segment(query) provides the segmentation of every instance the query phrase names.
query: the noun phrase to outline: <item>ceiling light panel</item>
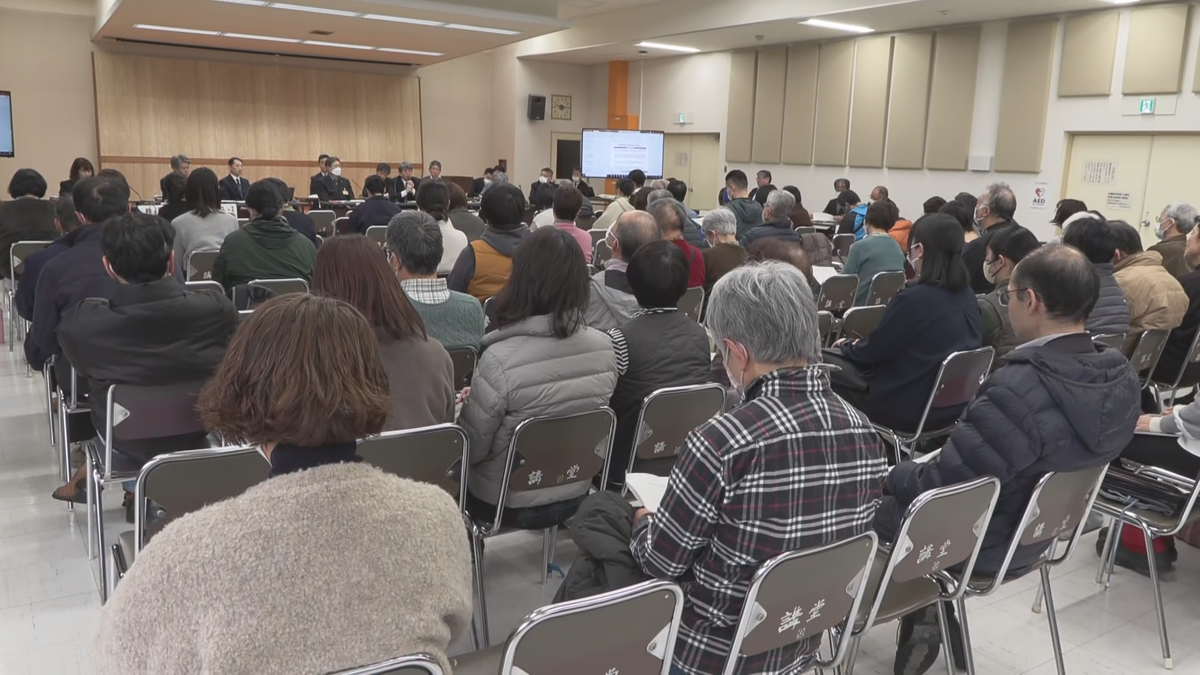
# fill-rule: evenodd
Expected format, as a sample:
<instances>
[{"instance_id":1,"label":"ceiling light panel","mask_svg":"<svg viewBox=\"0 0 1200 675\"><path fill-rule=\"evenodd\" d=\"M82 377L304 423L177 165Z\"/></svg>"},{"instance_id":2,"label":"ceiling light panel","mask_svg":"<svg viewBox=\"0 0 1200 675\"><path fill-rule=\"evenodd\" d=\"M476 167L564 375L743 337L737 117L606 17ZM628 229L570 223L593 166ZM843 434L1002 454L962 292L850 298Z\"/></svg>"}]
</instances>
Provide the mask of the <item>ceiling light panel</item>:
<instances>
[{"instance_id":1,"label":"ceiling light panel","mask_svg":"<svg viewBox=\"0 0 1200 675\"><path fill-rule=\"evenodd\" d=\"M415 55L421 56L438 57L446 56L444 53L424 51L395 48L379 48L375 51L393 53Z\"/></svg>"},{"instance_id":2,"label":"ceiling light panel","mask_svg":"<svg viewBox=\"0 0 1200 675\"><path fill-rule=\"evenodd\" d=\"M143 24L135 24L134 29L150 30L166 32L190 34L208 36L219 36L221 32L196 29L163 26Z\"/></svg>"},{"instance_id":3,"label":"ceiling light panel","mask_svg":"<svg viewBox=\"0 0 1200 675\"><path fill-rule=\"evenodd\" d=\"M232 33L223 33L222 37L241 39L264 41L287 43L297 44L302 41L298 39L284 38L268 36Z\"/></svg>"},{"instance_id":4,"label":"ceiling light panel","mask_svg":"<svg viewBox=\"0 0 1200 675\"><path fill-rule=\"evenodd\" d=\"M361 18L373 20L419 25L435 27L441 27L445 25L444 22L387 15L373 14L364 14Z\"/></svg>"},{"instance_id":5,"label":"ceiling light panel","mask_svg":"<svg viewBox=\"0 0 1200 675\"><path fill-rule=\"evenodd\" d=\"M644 48L655 49L685 53L697 53L701 51L701 49L690 47L651 42L638 42L635 46Z\"/></svg>"},{"instance_id":6,"label":"ceiling light panel","mask_svg":"<svg viewBox=\"0 0 1200 675\"><path fill-rule=\"evenodd\" d=\"M361 50L375 50L375 47L369 46L330 42L309 40L305 40L301 43L308 45L315 46Z\"/></svg>"},{"instance_id":7,"label":"ceiling light panel","mask_svg":"<svg viewBox=\"0 0 1200 675\"><path fill-rule=\"evenodd\" d=\"M273 8L297 11L303 11L325 15L355 18L359 17L361 13L349 11L286 3L272 2L269 6Z\"/></svg>"},{"instance_id":8,"label":"ceiling light panel","mask_svg":"<svg viewBox=\"0 0 1200 675\"><path fill-rule=\"evenodd\" d=\"M868 27L824 20L820 19L810 19L799 23L809 26L828 29L860 34L873 33L874 29Z\"/></svg>"},{"instance_id":9,"label":"ceiling light panel","mask_svg":"<svg viewBox=\"0 0 1200 675\"><path fill-rule=\"evenodd\" d=\"M236 4L252 6L264 7L269 4L267 0L217 0L215 1L231 4Z\"/></svg>"},{"instance_id":10,"label":"ceiling light panel","mask_svg":"<svg viewBox=\"0 0 1200 675\"><path fill-rule=\"evenodd\" d=\"M495 34L514 36L520 34L520 31L516 31L497 28L450 23L445 25L445 28Z\"/></svg>"}]
</instances>

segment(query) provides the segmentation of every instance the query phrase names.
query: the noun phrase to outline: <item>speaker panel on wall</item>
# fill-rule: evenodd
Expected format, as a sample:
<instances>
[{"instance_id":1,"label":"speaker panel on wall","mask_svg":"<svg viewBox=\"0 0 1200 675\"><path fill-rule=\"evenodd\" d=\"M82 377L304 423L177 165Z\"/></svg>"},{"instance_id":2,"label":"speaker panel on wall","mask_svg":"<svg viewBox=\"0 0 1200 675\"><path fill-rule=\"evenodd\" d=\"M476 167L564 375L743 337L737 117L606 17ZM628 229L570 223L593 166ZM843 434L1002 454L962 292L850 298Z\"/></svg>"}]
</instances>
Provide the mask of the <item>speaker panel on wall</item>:
<instances>
[{"instance_id":1,"label":"speaker panel on wall","mask_svg":"<svg viewBox=\"0 0 1200 675\"><path fill-rule=\"evenodd\" d=\"M536 121L541 121L545 119L546 105L546 97L537 95L529 95L528 112L528 119Z\"/></svg>"}]
</instances>

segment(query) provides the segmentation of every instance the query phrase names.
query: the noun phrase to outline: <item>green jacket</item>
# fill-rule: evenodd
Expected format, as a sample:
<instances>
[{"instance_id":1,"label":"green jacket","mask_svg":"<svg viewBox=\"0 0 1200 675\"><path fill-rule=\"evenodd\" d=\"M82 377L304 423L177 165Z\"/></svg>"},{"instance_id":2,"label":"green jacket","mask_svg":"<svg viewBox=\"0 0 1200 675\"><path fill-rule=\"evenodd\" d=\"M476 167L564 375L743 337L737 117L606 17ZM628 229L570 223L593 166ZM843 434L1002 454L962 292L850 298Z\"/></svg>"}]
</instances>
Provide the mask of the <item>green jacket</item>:
<instances>
[{"instance_id":1,"label":"green jacket","mask_svg":"<svg viewBox=\"0 0 1200 675\"><path fill-rule=\"evenodd\" d=\"M731 200L725 207L732 211L737 219L737 235L739 240L743 237L752 229L763 225L763 207L757 201L745 198Z\"/></svg>"},{"instance_id":2,"label":"green jacket","mask_svg":"<svg viewBox=\"0 0 1200 675\"><path fill-rule=\"evenodd\" d=\"M256 219L225 238L213 268L213 280L220 282L230 295L234 287L258 279L276 279L301 278L311 283L317 251L312 242L293 229L283 219L275 220Z\"/></svg>"}]
</instances>

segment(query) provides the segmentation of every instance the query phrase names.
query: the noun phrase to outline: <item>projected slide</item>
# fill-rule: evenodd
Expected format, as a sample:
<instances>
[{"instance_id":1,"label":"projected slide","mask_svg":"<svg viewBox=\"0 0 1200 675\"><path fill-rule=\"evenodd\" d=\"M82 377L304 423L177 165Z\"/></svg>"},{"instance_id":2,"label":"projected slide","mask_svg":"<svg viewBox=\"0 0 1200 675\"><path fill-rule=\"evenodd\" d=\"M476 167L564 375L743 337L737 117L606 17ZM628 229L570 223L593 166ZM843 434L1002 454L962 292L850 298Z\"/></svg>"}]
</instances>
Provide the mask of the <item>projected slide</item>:
<instances>
[{"instance_id":1,"label":"projected slide","mask_svg":"<svg viewBox=\"0 0 1200 675\"><path fill-rule=\"evenodd\" d=\"M595 130L584 129L582 136L582 167L584 175L591 177L617 178L626 176L635 169L643 170L649 178L663 178L664 136L662 132L651 131Z\"/></svg>"},{"instance_id":2,"label":"projected slide","mask_svg":"<svg viewBox=\"0 0 1200 675\"><path fill-rule=\"evenodd\" d=\"M11 96L8 92L0 91L0 157L14 157L13 127L12 118Z\"/></svg>"}]
</instances>

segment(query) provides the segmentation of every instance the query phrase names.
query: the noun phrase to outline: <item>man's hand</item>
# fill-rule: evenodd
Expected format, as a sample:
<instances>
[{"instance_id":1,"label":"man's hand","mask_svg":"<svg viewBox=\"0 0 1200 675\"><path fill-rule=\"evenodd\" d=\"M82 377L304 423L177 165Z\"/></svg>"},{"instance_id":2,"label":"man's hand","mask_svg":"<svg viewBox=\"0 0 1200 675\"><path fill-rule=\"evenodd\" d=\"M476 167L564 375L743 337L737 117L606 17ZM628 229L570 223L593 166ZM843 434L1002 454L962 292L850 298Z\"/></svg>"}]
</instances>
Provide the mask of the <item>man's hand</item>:
<instances>
[{"instance_id":1,"label":"man's hand","mask_svg":"<svg viewBox=\"0 0 1200 675\"><path fill-rule=\"evenodd\" d=\"M633 521L633 525L635 529L637 528L643 518L653 514L651 510L644 508L639 508L635 513Z\"/></svg>"},{"instance_id":2,"label":"man's hand","mask_svg":"<svg viewBox=\"0 0 1200 675\"><path fill-rule=\"evenodd\" d=\"M1158 415L1141 415L1138 419L1136 424L1135 431L1146 432L1150 430L1150 421L1159 417Z\"/></svg>"}]
</instances>

